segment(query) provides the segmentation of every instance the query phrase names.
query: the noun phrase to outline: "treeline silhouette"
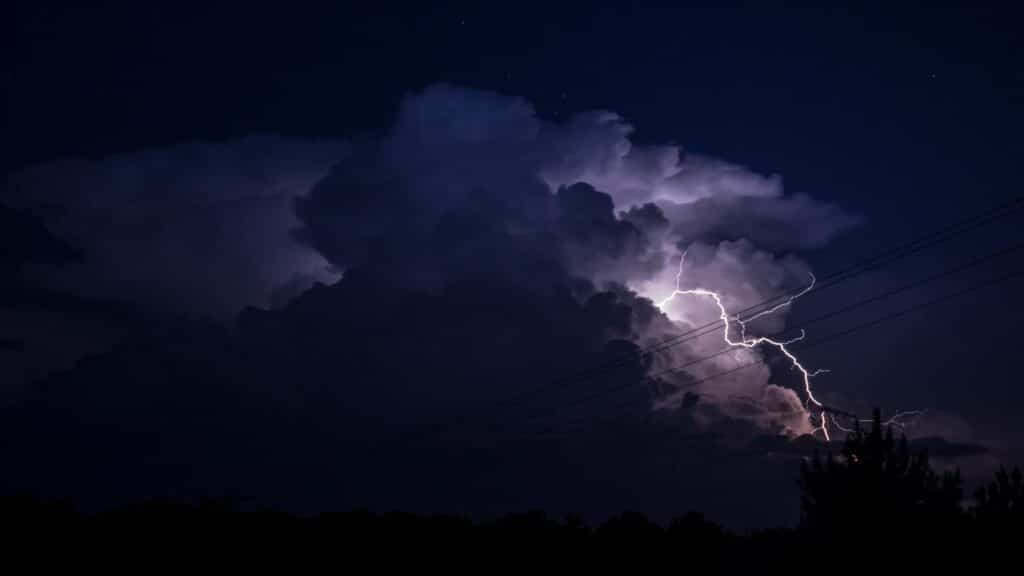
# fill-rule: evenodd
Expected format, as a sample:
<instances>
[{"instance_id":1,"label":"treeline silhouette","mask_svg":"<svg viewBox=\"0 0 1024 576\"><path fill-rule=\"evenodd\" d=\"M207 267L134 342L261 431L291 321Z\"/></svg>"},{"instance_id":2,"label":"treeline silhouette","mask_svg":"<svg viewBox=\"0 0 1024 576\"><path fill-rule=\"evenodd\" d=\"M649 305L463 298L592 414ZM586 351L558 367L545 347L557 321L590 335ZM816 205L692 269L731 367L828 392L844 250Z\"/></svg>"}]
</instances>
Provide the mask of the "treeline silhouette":
<instances>
[{"instance_id":1,"label":"treeline silhouette","mask_svg":"<svg viewBox=\"0 0 1024 576\"><path fill-rule=\"evenodd\" d=\"M616 551L646 551L650 558L671 558L673 554L685 554L686 561L726 569L784 566L795 558L837 560L875 563L892 554L914 550L940 562L966 550L1016 551L1004 542L1024 542L1024 486L1020 469L1001 469L990 482L965 501L959 471L938 473L930 466L927 452L911 453L906 437L896 438L891 427L882 427L877 410L870 426L850 433L839 454L818 454L801 464L799 483L801 494L801 519L798 526L737 535L692 511L663 527L636 512L623 512L596 526L588 526L579 515L555 520L539 510L478 523L464 516L355 511L304 516L264 510L245 510L226 500L189 504L158 500L92 514L82 514L68 501L45 501L27 496L0 499L0 516L4 533L45 546L69 543L97 552L112 550L182 555L193 551L242 553L252 558L268 552L300 551L308 557L345 558L385 546L399 554L409 545L432 551L434 558L463 558L491 551L544 551L580 555L580 559Z\"/></svg>"}]
</instances>

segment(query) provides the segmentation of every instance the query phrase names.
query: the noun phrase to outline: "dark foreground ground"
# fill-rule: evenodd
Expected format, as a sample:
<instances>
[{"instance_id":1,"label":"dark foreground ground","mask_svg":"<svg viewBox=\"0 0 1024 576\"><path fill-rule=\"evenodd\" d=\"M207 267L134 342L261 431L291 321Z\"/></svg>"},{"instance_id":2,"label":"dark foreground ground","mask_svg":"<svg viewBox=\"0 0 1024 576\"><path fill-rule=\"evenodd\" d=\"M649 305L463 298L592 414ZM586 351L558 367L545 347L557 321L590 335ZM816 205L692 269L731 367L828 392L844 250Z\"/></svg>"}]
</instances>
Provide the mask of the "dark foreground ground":
<instances>
[{"instance_id":1,"label":"dark foreground ground","mask_svg":"<svg viewBox=\"0 0 1024 576\"><path fill-rule=\"evenodd\" d=\"M552 518L541 512L511 515L496 520L475 521L465 517L360 511L301 516L272 511L242 509L222 500L199 503L152 501L96 513L80 513L71 502L48 501L28 496L0 498L0 553L7 563L37 569L56 563L80 569L84 561L125 562L136 572L148 572L181 563L198 570L211 558L232 569L252 565L288 572L311 563L334 570L370 571L397 563L417 569L469 569L488 572L513 566L531 570L550 569L554 560L573 569L608 568L607 561L614 559L631 572L650 564L706 572L795 571L819 574L881 572L921 573L924 569L950 571L955 561L974 573L993 566L1000 573L1019 573L1024 553L1024 473L1003 469L966 499L958 472L937 473L930 467L926 452L912 453L905 438L895 440L892 429L883 430L877 412L871 427L849 435L840 454L817 455L803 462L800 472L800 521L797 527L742 534L732 532L693 512L662 526L635 512L622 512L593 527L577 517Z\"/></svg>"},{"instance_id":2,"label":"dark foreground ground","mask_svg":"<svg viewBox=\"0 0 1024 576\"><path fill-rule=\"evenodd\" d=\"M315 565L363 572L394 565L490 571L503 568L542 569L558 564L580 568L601 568L609 560L634 569L655 564L704 572L793 571L880 571L938 569L952 562L1011 561L1003 571L1013 573L1020 562L1020 547L1024 542L1024 527L1019 510L1012 516L981 518L967 510L955 518L936 519L933 523L894 518L860 519L844 526L815 529L805 526L743 534L732 533L697 514L684 515L666 526L653 523L640 514L624 512L597 526L586 526L577 518L552 519L541 512L511 515L493 521L475 522L463 517L358 511L303 517L268 511L241 511L219 502L188 505L156 501L95 514L81 514L65 503L40 501L29 498L6 498L0 509L6 559L29 559L36 568L53 565L82 566L82 562L123 563L142 572L183 564L197 568L210 561L235 567L260 566L280 571Z\"/></svg>"}]
</instances>

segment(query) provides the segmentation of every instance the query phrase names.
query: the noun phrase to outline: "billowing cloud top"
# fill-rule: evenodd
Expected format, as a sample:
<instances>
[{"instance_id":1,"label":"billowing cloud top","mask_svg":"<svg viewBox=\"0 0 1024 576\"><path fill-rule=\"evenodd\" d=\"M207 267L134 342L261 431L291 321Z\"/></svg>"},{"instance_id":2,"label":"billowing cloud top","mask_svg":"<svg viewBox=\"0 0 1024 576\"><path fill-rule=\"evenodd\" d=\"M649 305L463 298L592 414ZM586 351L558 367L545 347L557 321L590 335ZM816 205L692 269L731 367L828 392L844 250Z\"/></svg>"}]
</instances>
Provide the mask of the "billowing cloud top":
<instances>
[{"instance_id":1,"label":"billowing cloud top","mask_svg":"<svg viewBox=\"0 0 1024 576\"><path fill-rule=\"evenodd\" d=\"M611 112L584 112L565 124L542 122L525 100L439 84L405 100L394 126L384 135L353 144L353 154L340 162L296 207L303 226L297 234L339 267L356 265L371 243L387 243L400 251L415 250L423 239L405 235L428 234L454 211L479 210L476 221L497 218L501 226L539 241L543 237L560 237L559 251L572 253L566 264L574 271L590 278L635 286L662 271L681 245L697 240L732 241L743 239L774 249L814 248L856 223L858 219L833 206L803 196L785 197L779 177L765 177L728 162L686 155L677 146L635 146L630 141L631 127ZM570 187L583 182L602 194L586 194ZM407 269L432 257L407 255Z\"/></svg>"},{"instance_id":2,"label":"billowing cloud top","mask_svg":"<svg viewBox=\"0 0 1024 576\"><path fill-rule=\"evenodd\" d=\"M309 141L262 136L231 142L182 145L90 161L66 160L35 166L12 176L7 185L13 202L42 212L49 227L88 256L50 278L58 285L94 296L123 298L165 308L223 315L245 306L278 303L314 282L337 279L320 255L339 268L350 267L370 243L433 227L456 211L501 212L501 225L524 234L563 236L560 251L573 253L573 271L595 279L636 285L665 266L664 247L694 240L747 240L771 250L817 248L858 220L838 208L803 196L784 196L780 177L760 175L728 162L684 154L677 146L641 146L630 143L632 127L614 112L584 112L565 124L542 122L524 99L438 84L405 99L388 133L353 142ZM579 196L552 201L558 189L581 182L611 197L613 214ZM600 251L578 246L581 237L595 238L601 227ZM596 230L584 231L579 223L604 218ZM404 263L411 271L423 258ZM292 241L289 231L313 249ZM586 213L588 205L605 213Z\"/></svg>"}]
</instances>

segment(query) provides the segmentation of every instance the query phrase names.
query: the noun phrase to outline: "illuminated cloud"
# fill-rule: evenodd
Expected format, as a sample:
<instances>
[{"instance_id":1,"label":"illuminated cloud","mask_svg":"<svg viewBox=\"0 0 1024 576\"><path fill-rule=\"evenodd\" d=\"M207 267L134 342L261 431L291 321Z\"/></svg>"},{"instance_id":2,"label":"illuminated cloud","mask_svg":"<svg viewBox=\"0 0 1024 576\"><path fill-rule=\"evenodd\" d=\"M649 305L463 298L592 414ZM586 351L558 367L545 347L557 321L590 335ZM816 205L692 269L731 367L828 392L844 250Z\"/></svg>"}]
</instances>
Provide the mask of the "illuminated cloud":
<instances>
[{"instance_id":1,"label":"illuminated cloud","mask_svg":"<svg viewBox=\"0 0 1024 576\"><path fill-rule=\"evenodd\" d=\"M564 123L542 121L524 99L447 85L435 85L405 98L391 127L344 143L257 136L224 143L187 144L95 160L64 160L32 167L13 175L8 183L18 204L40 212L52 230L84 253L81 261L46 275L51 286L86 296L134 301L150 307L229 318L244 306L280 307L318 282L336 281L342 272L378 284L433 293L466 284L492 282L542 295L562 286L583 300L603 290L619 291L621 308L631 322L594 326L600 337L623 338L641 346L718 318L716 308L698 299L663 307L668 319L651 306L673 290L679 257L688 249L687 283L720 293L728 310L738 310L805 283L810 270L799 258L784 251L819 247L858 221L840 208L803 196L786 196L779 176L765 176L727 161L691 155L674 145L634 145L631 127L622 117L607 111L584 112ZM762 356L757 348L702 361L664 382L671 388L651 404L673 410L684 393L695 392L721 416L750 420L762 428L806 432L806 415L791 409L802 390L761 366L695 386L689 383ZM717 352L722 340L703 337L665 351L653 359L649 370L663 369ZM772 334L784 328L785 309L750 326L759 334Z\"/></svg>"},{"instance_id":2,"label":"illuminated cloud","mask_svg":"<svg viewBox=\"0 0 1024 576\"><path fill-rule=\"evenodd\" d=\"M597 286L623 286L656 302L672 291L680 254L690 247L692 260L686 281L721 293L728 310L740 310L808 282L808 266L792 254L776 255L771 250L819 247L858 220L839 208L802 196L785 196L780 177L761 175L722 160L688 156L676 146L636 146L629 140L632 128L613 112L584 112L565 124L542 121L525 100L438 84L406 98L391 129L353 144L352 152L295 205L302 225L295 234L340 269L385 267L398 284L434 291L480 273L541 291L570 277L579 277ZM797 395L773 380L770 370L761 366L698 387L697 391L728 415L794 433L811 431ZM717 308L698 299L663 308L679 326L634 324L633 339L642 346L718 318ZM702 338L668 350L656 358L653 369L683 363L719 350L721 338ZM755 347L695 365L681 374L692 381L761 356ZM786 310L780 310L775 316L758 320L750 329L766 334L783 328ZM669 380L685 390L687 378ZM655 401L656 406L673 407L673 402Z\"/></svg>"}]
</instances>

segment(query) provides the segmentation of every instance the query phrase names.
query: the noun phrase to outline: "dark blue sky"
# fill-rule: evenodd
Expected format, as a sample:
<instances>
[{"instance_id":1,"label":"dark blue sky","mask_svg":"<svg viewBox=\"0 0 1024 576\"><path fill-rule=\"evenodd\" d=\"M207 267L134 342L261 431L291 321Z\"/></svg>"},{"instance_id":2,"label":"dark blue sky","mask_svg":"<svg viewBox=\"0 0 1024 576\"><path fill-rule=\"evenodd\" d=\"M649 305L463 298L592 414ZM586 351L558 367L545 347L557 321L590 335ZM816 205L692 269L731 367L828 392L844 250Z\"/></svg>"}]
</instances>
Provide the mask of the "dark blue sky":
<instances>
[{"instance_id":1,"label":"dark blue sky","mask_svg":"<svg viewBox=\"0 0 1024 576\"><path fill-rule=\"evenodd\" d=\"M3 162L9 168L68 155L95 156L196 139L224 139L262 131L334 137L387 127L403 94L442 80L526 97L543 115L556 118L591 108L614 109L637 127L639 141L677 142L690 151L722 157L762 172L783 174L788 192L814 194L871 216L870 240L889 241L913 212L916 226L947 221L1016 194L1022 128L1020 50L1013 27L1019 16L1013 9L958 3L850 3L771 6L760 3L512 3L508 4L436 3L414 9L376 8L341 2L293 11L213 2L198 6L103 3L87 7L24 3L7 22L5 135L10 143ZM861 251L861 238L847 237Z\"/></svg>"},{"instance_id":2,"label":"dark blue sky","mask_svg":"<svg viewBox=\"0 0 1024 576\"><path fill-rule=\"evenodd\" d=\"M927 3L770 7L755 3L675 3L653 6L600 3L479 6L439 3L413 10L358 7L344 3L302 10L260 9L214 1L201 8L180 6L150 7L103 3L95 7L49 7L44 3L25 3L8 20L6 133L17 146L6 162L16 164L70 154L99 154L197 138L224 138L255 131L334 136L387 125L402 94L431 82L446 81L524 96L550 117L597 107L615 110L638 126L641 139L677 141L690 149L747 163L758 170L784 173L790 186L869 206L882 182L906 198L948 186L949 192L930 192L928 196L962 196L964 187L1003 188L1012 176L1015 135L1020 129L1020 47L1013 34L1017 14L992 7L934 6Z\"/></svg>"}]
</instances>

